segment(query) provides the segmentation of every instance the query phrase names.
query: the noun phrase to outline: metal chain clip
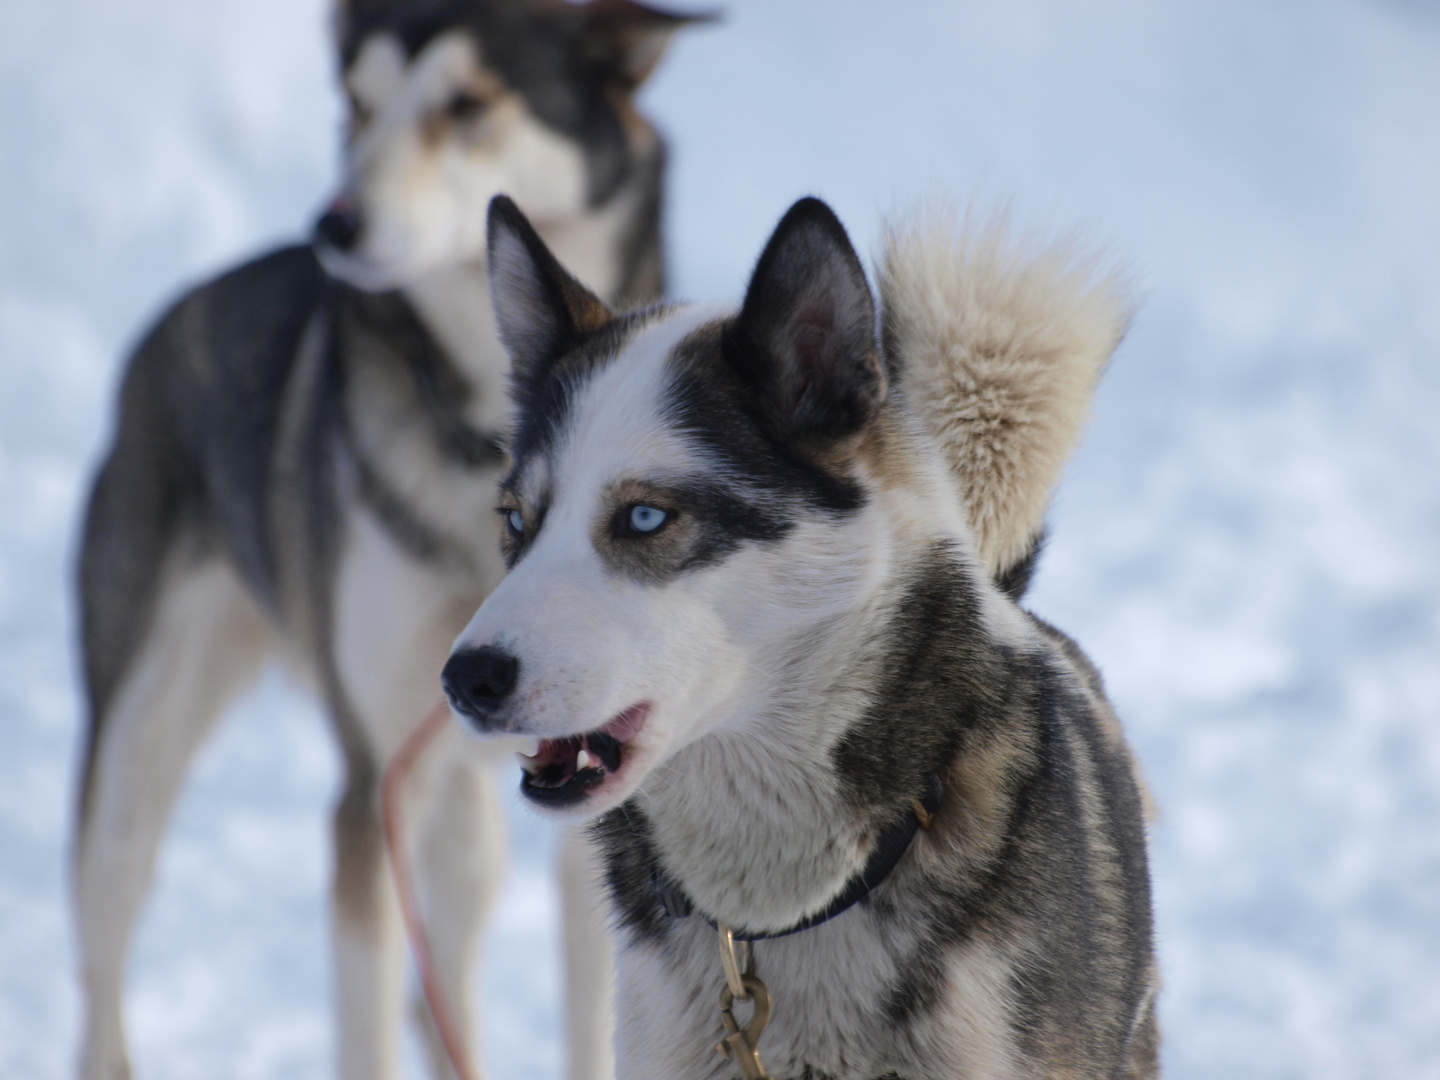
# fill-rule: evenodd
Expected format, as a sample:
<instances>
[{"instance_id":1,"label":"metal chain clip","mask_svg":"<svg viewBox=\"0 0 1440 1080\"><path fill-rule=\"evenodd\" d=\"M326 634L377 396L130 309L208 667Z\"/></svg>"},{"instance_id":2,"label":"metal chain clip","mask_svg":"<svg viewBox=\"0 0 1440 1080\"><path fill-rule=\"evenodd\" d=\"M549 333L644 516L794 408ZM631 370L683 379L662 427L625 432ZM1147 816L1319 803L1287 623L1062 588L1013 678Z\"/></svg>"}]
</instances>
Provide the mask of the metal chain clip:
<instances>
[{"instance_id":1,"label":"metal chain clip","mask_svg":"<svg viewBox=\"0 0 1440 1080\"><path fill-rule=\"evenodd\" d=\"M727 1033L716 1047L720 1054L738 1065L745 1080L770 1080L758 1052L759 1039L770 1019L771 1004L768 989L753 971L753 955L750 941L736 941L731 928L724 924L718 924L721 962L727 982L720 996L721 1018ZM753 1010L749 1021L743 1029L733 1014L733 1003L753 1001Z\"/></svg>"}]
</instances>

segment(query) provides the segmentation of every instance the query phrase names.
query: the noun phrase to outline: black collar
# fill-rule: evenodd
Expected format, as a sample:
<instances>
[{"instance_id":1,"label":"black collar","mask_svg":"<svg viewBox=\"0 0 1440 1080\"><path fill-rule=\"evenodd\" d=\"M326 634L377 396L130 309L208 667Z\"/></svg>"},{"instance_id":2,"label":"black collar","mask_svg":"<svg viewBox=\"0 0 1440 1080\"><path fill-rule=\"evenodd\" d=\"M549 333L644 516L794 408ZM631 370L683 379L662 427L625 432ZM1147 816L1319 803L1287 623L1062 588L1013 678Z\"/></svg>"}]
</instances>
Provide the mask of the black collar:
<instances>
[{"instance_id":1,"label":"black collar","mask_svg":"<svg viewBox=\"0 0 1440 1080\"><path fill-rule=\"evenodd\" d=\"M930 820L943 803L943 787L938 774L931 774L924 797L913 801L916 808L882 832L866 865L852 877L826 907L783 930L765 932L733 931L737 941L757 941L788 936L824 923L858 903L883 882L905 854L917 831L923 827L928 828ZM661 908L672 918L685 918L695 911L694 904L679 886L657 869L651 876ZM706 922L716 926L715 920L701 913Z\"/></svg>"}]
</instances>

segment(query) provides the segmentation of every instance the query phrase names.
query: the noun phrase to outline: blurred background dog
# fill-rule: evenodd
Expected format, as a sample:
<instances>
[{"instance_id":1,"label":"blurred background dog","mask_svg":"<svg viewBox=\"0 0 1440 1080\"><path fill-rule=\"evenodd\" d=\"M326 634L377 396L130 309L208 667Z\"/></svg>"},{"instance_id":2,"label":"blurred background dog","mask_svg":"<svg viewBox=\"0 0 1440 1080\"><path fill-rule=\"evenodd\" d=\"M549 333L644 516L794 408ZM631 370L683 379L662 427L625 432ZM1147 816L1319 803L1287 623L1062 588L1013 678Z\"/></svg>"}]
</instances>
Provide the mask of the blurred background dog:
<instances>
[{"instance_id":1,"label":"blurred background dog","mask_svg":"<svg viewBox=\"0 0 1440 1080\"><path fill-rule=\"evenodd\" d=\"M439 657L502 572L494 507L508 416L507 363L497 341L485 283L485 207L498 191L515 193L594 290L623 304L657 299L664 288L660 219L665 147L631 102L684 18L623 0L577 6L543 0L463 0L434 4L354 1L337 11L337 41L350 113L343 188L316 225L317 242L267 254L190 292L164 316L135 352L122 385L118 431L91 495L80 559L81 633L90 718L75 844L74 888L86 1014L81 1075L99 1080L129 1075L121 1004L126 957L166 821L191 759L226 705L278 657L326 704L347 774L334 817L333 941L341 1076L387 1077L396 1071L405 954L381 828L378 783L394 753L438 697ZM462 747L421 768L408 790L419 895L452 1009L471 1017L474 961L484 918L503 876L503 825L488 756ZM610 1075L608 936L583 864L572 861L563 872L570 937L572 1076ZM425 1006L417 1002L439 1074L449 1073Z\"/></svg>"}]
</instances>

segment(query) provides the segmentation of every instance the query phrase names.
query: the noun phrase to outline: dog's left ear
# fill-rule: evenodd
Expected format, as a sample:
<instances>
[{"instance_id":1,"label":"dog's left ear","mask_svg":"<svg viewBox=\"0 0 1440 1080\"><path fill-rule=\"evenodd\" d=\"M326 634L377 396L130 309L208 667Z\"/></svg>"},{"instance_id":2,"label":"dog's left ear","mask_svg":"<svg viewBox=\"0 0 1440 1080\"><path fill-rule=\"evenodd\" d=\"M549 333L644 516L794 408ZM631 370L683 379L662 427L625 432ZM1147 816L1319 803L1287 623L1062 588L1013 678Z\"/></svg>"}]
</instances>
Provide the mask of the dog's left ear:
<instances>
[{"instance_id":1,"label":"dog's left ear","mask_svg":"<svg viewBox=\"0 0 1440 1080\"><path fill-rule=\"evenodd\" d=\"M584 48L592 61L613 80L626 90L635 90L652 74L662 58L675 31L687 25L714 21L720 16L718 11L685 14L662 10L631 0L592 0L581 9L585 19Z\"/></svg>"},{"instance_id":2,"label":"dog's left ear","mask_svg":"<svg viewBox=\"0 0 1440 1080\"><path fill-rule=\"evenodd\" d=\"M811 197L797 202L781 220L759 260L740 313L726 340L726 356L743 377L757 386L768 415L784 435L839 438L858 432L871 420L886 396L886 382L876 335L874 301L861 264L840 221L826 204Z\"/></svg>"},{"instance_id":3,"label":"dog's left ear","mask_svg":"<svg viewBox=\"0 0 1440 1080\"><path fill-rule=\"evenodd\" d=\"M514 201L500 194L491 201L488 213L487 257L490 289L499 335L511 359L513 383L522 392L538 383L554 362L580 344L586 336L604 327L614 318L608 307L563 268Z\"/></svg>"}]
</instances>

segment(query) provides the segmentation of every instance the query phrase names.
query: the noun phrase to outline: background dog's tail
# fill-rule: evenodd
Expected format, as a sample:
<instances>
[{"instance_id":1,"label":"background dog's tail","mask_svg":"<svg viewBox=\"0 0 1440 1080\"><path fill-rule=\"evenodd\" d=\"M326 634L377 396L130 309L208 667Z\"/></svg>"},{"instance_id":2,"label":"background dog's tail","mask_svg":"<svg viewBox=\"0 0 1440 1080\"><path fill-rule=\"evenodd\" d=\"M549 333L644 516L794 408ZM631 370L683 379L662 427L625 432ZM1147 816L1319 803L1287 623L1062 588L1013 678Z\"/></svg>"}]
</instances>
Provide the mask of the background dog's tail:
<instances>
[{"instance_id":1,"label":"background dog's tail","mask_svg":"<svg viewBox=\"0 0 1440 1080\"><path fill-rule=\"evenodd\" d=\"M879 270L884 343L906 394L941 447L958 479L982 563L993 578L1019 596L1042 535L1044 514L1063 465L1078 442L1098 379L1128 326L1132 305L1119 275L1070 241L1039 245L1017 241L1003 213L979 223L942 205L930 205L887 228Z\"/></svg>"}]
</instances>

